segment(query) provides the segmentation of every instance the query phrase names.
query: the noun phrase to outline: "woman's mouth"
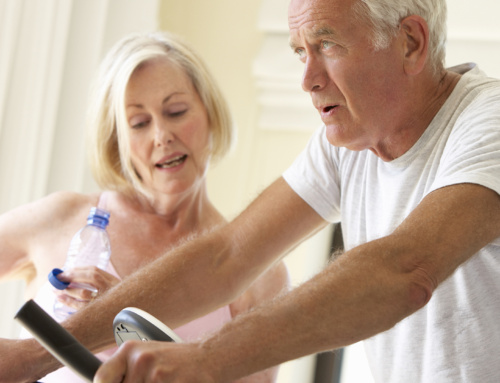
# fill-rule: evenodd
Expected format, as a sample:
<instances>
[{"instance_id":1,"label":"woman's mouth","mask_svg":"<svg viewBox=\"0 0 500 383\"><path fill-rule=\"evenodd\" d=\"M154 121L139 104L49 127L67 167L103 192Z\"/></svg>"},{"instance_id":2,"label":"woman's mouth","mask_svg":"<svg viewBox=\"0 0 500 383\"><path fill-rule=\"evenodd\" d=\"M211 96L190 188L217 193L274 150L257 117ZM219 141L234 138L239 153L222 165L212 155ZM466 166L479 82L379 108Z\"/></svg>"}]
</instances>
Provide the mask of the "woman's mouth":
<instances>
[{"instance_id":1,"label":"woman's mouth","mask_svg":"<svg viewBox=\"0 0 500 383\"><path fill-rule=\"evenodd\" d=\"M155 165L156 167L164 169L171 168L175 167L181 164L187 159L187 155L181 155L168 160L162 163L157 164Z\"/></svg>"}]
</instances>

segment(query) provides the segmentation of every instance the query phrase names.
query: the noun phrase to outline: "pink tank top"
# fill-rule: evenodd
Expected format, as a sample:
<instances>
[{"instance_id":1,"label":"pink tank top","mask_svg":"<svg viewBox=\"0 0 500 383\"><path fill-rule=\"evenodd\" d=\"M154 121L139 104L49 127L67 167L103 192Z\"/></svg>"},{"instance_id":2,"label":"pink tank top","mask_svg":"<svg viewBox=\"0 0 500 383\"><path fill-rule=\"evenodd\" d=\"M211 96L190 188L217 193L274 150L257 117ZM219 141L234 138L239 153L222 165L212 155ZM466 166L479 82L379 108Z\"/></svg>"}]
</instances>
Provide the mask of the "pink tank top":
<instances>
[{"instance_id":1,"label":"pink tank top","mask_svg":"<svg viewBox=\"0 0 500 383\"><path fill-rule=\"evenodd\" d=\"M232 318L229 306L225 306L202 317L196 319L174 330L179 337L187 342L196 340L220 328ZM87 383L67 367L62 367L41 379L42 383ZM49 314L54 317L53 309L55 301L55 296L52 285L47 281L38 292L34 300ZM110 358L112 354L116 351L117 347L113 347L95 355L101 360L104 361ZM121 279L110 261L106 271L118 278ZM105 208L105 197L106 193L102 193L99 203L99 207ZM23 328L19 338L28 338L32 335Z\"/></svg>"}]
</instances>

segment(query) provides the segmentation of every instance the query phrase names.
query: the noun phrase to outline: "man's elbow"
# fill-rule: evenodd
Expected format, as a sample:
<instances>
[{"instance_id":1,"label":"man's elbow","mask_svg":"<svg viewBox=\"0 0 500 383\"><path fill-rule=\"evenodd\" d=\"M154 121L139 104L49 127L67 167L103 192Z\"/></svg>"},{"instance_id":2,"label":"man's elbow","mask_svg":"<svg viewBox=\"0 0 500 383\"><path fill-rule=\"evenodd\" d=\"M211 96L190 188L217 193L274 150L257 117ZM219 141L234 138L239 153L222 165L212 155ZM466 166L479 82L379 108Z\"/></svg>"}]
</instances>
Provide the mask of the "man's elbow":
<instances>
[{"instance_id":1,"label":"man's elbow","mask_svg":"<svg viewBox=\"0 0 500 383\"><path fill-rule=\"evenodd\" d=\"M417 269L411 273L411 279L409 284L408 295L408 302L410 310L414 312L422 308L428 303L432 296L433 292L437 286L437 282L426 272L422 269Z\"/></svg>"},{"instance_id":2,"label":"man's elbow","mask_svg":"<svg viewBox=\"0 0 500 383\"><path fill-rule=\"evenodd\" d=\"M420 283L411 283L409 290L409 296L408 303L412 312L416 311L425 306L429 301L432 295L432 289Z\"/></svg>"}]
</instances>

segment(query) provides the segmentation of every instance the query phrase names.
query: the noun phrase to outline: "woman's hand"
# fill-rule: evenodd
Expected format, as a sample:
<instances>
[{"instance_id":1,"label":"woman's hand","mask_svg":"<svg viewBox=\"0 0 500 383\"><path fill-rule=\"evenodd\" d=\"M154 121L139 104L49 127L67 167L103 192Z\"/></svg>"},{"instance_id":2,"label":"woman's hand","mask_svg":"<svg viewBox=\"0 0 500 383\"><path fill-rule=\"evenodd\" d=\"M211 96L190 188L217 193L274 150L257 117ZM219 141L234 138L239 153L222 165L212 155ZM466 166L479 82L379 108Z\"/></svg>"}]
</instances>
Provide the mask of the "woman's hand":
<instances>
[{"instance_id":1,"label":"woman's hand","mask_svg":"<svg viewBox=\"0 0 500 383\"><path fill-rule=\"evenodd\" d=\"M70 286L64 290L57 290L56 294L59 301L70 307L77 309L81 308L105 292L119 283L119 279L107 272L95 266L85 266L83 267L78 267L66 270L57 276L61 281L70 282Z\"/></svg>"}]
</instances>

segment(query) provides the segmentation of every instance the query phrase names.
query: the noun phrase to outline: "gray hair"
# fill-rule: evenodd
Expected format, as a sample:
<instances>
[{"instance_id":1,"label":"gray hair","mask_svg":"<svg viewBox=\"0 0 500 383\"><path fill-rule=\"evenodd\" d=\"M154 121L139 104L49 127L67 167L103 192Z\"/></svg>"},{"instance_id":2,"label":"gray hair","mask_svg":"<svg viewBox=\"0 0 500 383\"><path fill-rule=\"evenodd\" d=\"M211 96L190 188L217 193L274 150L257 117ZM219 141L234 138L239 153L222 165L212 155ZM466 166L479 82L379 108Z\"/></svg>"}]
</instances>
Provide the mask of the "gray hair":
<instances>
[{"instance_id":1,"label":"gray hair","mask_svg":"<svg viewBox=\"0 0 500 383\"><path fill-rule=\"evenodd\" d=\"M446 0L358 0L353 7L353 11L362 19L368 20L372 23L374 36L374 45L375 49L382 49L388 46L391 40L396 34L399 28L400 22L406 17L413 15L417 15L423 18L427 22L429 30L429 61L432 67L435 72L439 71L444 65L445 53L445 47L447 35L446 23L447 13Z\"/></svg>"}]
</instances>

